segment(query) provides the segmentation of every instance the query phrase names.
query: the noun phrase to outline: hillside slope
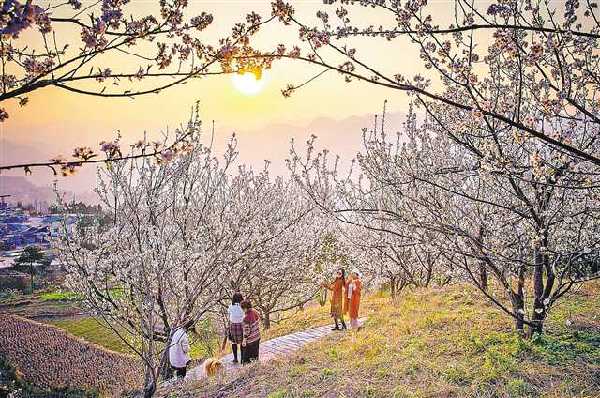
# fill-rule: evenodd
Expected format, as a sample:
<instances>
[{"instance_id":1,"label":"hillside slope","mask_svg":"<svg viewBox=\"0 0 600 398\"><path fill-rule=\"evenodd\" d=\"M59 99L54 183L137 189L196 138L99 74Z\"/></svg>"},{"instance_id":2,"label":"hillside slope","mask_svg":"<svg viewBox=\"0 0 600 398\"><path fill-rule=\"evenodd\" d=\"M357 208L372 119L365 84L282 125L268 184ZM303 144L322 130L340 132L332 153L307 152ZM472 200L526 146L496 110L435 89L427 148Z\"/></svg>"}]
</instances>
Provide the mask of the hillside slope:
<instances>
[{"instance_id":1,"label":"hillside slope","mask_svg":"<svg viewBox=\"0 0 600 398\"><path fill-rule=\"evenodd\" d=\"M272 398L295 397L594 397L600 397L600 309L597 304L600 286L594 285L574 294L567 303L555 308L548 323L546 336L533 340L523 340L513 333L510 320L480 298L471 288L464 286L406 292L395 304L387 297L372 297L366 300L364 313L368 318L365 328L357 332L338 333L308 347L292 357L275 361L265 365L248 367L236 375L206 383L189 384L163 394L170 397L267 397ZM308 320L323 321L321 313L327 308L312 308L278 328L284 330L294 329L293 325L306 326ZM268 334L281 334L274 330Z\"/></svg>"},{"instance_id":2,"label":"hillside slope","mask_svg":"<svg viewBox=\"0 0 600 398\"><path fill-rule=\"evenodd\" d=\"M0 359L16 370L18 378L49 394L44 396L59 396L58 392L53 395L51 391L60 391L77 390L89 393L97 392L103 395L117 396L124 392L135 390L142 385L143 372L138 361L134 358L109 351L81 340L57 328L12 315L0 314Z\"/></svg>"}]
</instances>

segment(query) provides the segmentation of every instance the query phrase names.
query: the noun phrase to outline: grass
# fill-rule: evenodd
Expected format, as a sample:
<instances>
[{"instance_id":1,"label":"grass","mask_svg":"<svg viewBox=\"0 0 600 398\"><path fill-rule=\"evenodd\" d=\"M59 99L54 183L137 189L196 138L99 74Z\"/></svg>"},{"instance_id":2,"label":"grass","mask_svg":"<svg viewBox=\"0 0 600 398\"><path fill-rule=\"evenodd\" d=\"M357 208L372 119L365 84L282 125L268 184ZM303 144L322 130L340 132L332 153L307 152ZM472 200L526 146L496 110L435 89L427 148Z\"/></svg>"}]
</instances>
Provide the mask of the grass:
<instances>
[{"instance_id":1,"label":"grass","mask_svg":"<svg viewBox=\"0 0 600 398\"><path fill-rule=\"evenodd\" d=\"M47 322L89 342L94 343L110 350L127 354L133 353L126 343L122 341L116 333L110 329L102 325L97 319L90 317L77 317L77 318L54 320Z\"/></svg>"},{"instance_id":2,"label":"grass","mask_svg":"<svg viewBox=\"0 0 600 398\"><path fill-rule=\"evenodd\" d=\"M131 348L112 330L106 327L99 321L92 317L75 317L73 318L47 321L47 322L74 335L82 338L87 341L98 345L110 350L126 354L133 354ZM190 336L190 356L196 362L201 359L214 355L217 351L219 344L219 337L211 334L207 324L203 323L198 326L199 330L208 332Z\"/></svg>"},{"instance_id":3,"label":"grass","mask_svg":"<svg viewBox=\"0 0 600 398\"><path fill-rule=\"evenodd\" d=\"M82 297L77 293L66 290L50 290L39 294L39 298L44 301L79 301ZM123 289L119 288L113 288L108 291L111 296L115 298L120 298L123 294Z\"/></svg>"},{"instance_id":4,"label":"grass","mask_svg":"<svg viewBox=\"0 0 600 398\"><path fill-rule=\"evenodd\" d=\"M39 298L44 301L77 301L80 297L75 293L67 291L51 291L40 294Z\"/></svg>"},{"instance_id":5,"label":"grass","mask_svg":"<svg viewBox=\"0 0 600 398\"><path fill-rule=\"evenodd\" d=\"M313 303L307 304L304 309L298 310L293 310L283 314L283 321L273 323L270 329L262 331L262 339L267 340L299 331L321 326L332 324L332 320L329 314L329 302L323 306ZM380 304L379 299L389 299L389 295L384 292L380 292L366 300L362 304L361 313L361 317L376 312ZM345 320L349 326L349 320L346 315Z\"/></svg>"},{"instance_id":6,"label":"grass","mask_svg":"<svg viewBox=\"0 0 600 398\"><path fill-rule=\"evenodd\" d=\"M568 304L555 308L548 321L546 335L528 341L513 332L511 321L467 286L456 286L439 289L421 289L406 293L395 303L383 295L366 298L362 313L369 317L364 328L358 332L338 333L310 345L292 357L258 366L251 366L234 375L169 392L171 397L347 397L351 396L370 397L544 397L548 398L571 397L600 397L600 310L597 299L600 286L596 284L570 298ZM290 320L279 324L265 334L275 336L326 321L327 308L311 307Z\"/></svg>"},{"instance_id":7,"label":"grass","mask_svg":"<svg viewBox=\"0 0 600 398\"><path fill-rule=\"evenodd\" d=\"M55 319L51 319L45 322L60 328L89 342L96 344L113 351L132 355L133 351L112 329L106 327L99 321L92 317L80 316ZM190 354L193 360L199 360L213 355L218 351L219 343L219 338L215 333L209 323L205 321L198 324L197 329L201 332L197 335L191 335L191 349ZM36 297L45 305L52 306L52 308L57 308L64 305L75 304L80 300L80 296L74 292L59 290L52 290L40 294ZM116 297L123 294L122 290L118 288L114 288L109 291ZM126 337L126 331L121 334Z\"/></svg>"}]
</instances>

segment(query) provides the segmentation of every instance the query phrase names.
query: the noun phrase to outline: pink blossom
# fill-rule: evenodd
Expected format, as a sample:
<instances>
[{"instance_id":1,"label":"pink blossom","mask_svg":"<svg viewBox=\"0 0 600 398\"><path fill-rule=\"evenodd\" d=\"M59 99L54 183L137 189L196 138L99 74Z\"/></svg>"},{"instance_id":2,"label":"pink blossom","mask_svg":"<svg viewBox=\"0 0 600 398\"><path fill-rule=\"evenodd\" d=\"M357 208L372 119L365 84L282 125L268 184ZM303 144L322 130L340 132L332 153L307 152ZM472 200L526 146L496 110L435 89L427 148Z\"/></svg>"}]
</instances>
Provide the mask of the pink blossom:
<instances>
[{"instance_id":1,"label":"pink blossom","mask_svg":"<svg viewBox=\"0 0 600 398\"><path fill-rule=\"evenodd\" d=\"M202 14L191 19L190 24L200 31L203 30L210 25L213 21L213 16L210 14L203 12L202 13Z\"/></svg>"},{"instance_id":2,"label":"pink blossom","mask_svg":"<svg viewBox=\"0 0 600 398\"><path fill-rule=\"evenodd\" d=\"M109 77L112 73L112 72L110 68L106 68L97 76L96 80L99 82L104 82L108 76Z\"/></svg>"},{"instance_id":3,"label":"pink blossom","mask_svg":"<svg viewBox=\"0 0 600 398\"><path fill-rule=\"evenodd\" d=\"M160 154L161 160L165 162L169 162L173 160L175 156L175 152L174 151L170 149L165 149L167 150L163 150Z\"/></svg>"},{"instance_id":4,"label":"pink blossom","mask_svg":"<svg viewBox=\"0 0 600 398\"><path fill-rule=\"evenodd\" d=\"M75 148L73 153L73 157L78 158L80 158L84 160L87 160L95 156L94 152L93 151L90 147L79 147Z\"/></svg>"}]
</instances>

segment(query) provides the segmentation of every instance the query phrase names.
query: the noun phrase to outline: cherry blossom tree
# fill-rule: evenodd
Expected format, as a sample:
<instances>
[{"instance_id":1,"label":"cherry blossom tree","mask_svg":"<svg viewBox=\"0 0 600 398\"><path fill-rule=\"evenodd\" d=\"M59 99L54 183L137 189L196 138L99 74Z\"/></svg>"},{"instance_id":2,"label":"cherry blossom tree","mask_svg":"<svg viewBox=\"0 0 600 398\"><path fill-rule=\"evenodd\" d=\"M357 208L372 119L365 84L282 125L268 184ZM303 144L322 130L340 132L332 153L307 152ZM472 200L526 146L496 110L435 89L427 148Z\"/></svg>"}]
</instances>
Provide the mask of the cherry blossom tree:
<instances>
[{"instance_id":1,"label":"cherry blossom tree","mask_svg":"<svg viewBox=\"0 0 600 398\"><path fill-rule=\"evenodd\" d=\"M369 184L336 178L336 163L327 165L327 152L317 153L309 142L308 156L293 157L312 197L322 204L350 214L354 217L375 214L405 223L415 231L430 231L443 239L433 239L447 262L460 269L487 297L515 319L518 330L525 324L534 332L541 332L548 309L574 286L596 276L598 247L595 235L599 152L598 55L595 51L600 37L596 2L537 3L525 0L499 1L482 10L475 2L456 0L452 20L433 13L424 0L404 1L342 2L335 6L335 17L324 10L318 12L319 25L312 26L299 20L292 9L281 6L285 22L298 26L300 40L313 45L308 54L299 54L298 59L341 73L347 82L358 80L410 93L414 107L422 112L409 123L398 137L391 139L383 132L370 138L357 161ZM364 43L378 40L394 43L404 40L418 50L425 70L410 79L400 69L390 70L361 55ZM365 191L384 189L397 198L391 203L374 203L370 206L356 206ZM363 25L359 15L389 16L390 26ZM502 298L487 285L490 276L503 288ZM339 207L339 196L357 198L344 209ZM376 231L378 223L360 223ZM305 83L288 87L287 95Z\"/></svg>"},{"instance_id":2,"label":"cherry blossom tree","mask_svg":"<svg viewBox=\"0 0 600 398\"><path fill-rule=\"evenodd\" d=\"M229 217L228 182L225 172L231 165L236 155L234 142L231 143L222 161L218 161L199 140L200 122L196 114L187 126L178 131L176 135L189 134L192 138L177 157L156 159L147 157L111 162L100 174L98 193L106 212L112 215L111 224L90 226L74 233L58 245L60 256L69 271L68 286L83 297L84 305L92 314L102 318L143 359L146 371L145 396L152 396L161 372L167 362L170 337L176 328L193 326L219 299L218 281L225 273L229 263L242 254L245 245L236 234L237 223ZM140 143L139 152L151 143Z\"/></svg>"},{"instance_id":3,"label":"cherry blossom tree","mask_svg":"<svg viewBox=\"0 0 600 398\"><path fill-rule=\"evenodd\" d=\"M167 365L169 344L173 332L180 327L190 328L201 321L215 321L215 315L235 290L245 291L257 305L268 325L271 317L303 304L314 297L316 288L316 254L326 222L322 221L312 202L305 198L295 180L269 177L268 167L258 173L243 165L236 168L237 146L233 136L220 160L202 143L200 119L196 110L189 123L175 131L176 137L189 137L170 157L133 157L140 151L158 144L142 142L132 148L132 157L108 163L99 173L98 193L105 213L110 214L110 221L83 224L56 244L61 258L68 269L68 287L83 297L83 304L91 314L100 318L123 339L145 364L145 396L151 396Z\"/></svg>"},{"instance_id":4,"label":"cherry blossom tree","mask_svg":"<svg viewBox=\"0 0 600 398\"><path fill-rule=\"evenodd\" d=\"M474 1L454 0L453 13L434 13L425 0L385 0L352 2L328 0L325 8L317 12L318 24L301 21L291 5L279 0L274 5L282 22L297 27L300 42L308 44L309 50L295 54L297 59L323 68L316 77L329 70L339 72L347 82L361 81L409 93L425 108L443 105L482 116L500 126L532 137L547 146L577 159L600 165L596 130L600 121L598 114L599 56L597 52L600 28L597 2L592 1L536 2L528 0L499 0L482 8ZM418 50L423 69L412 77L400 67L384 67L380 61L362 54L375 41L389 47L395 43L411 45ZM586 138L575 141L568 135L558 135L554 126L574 123ZM288 85L283 94L288 95L308 82ZM502 96L495 96L497 86L503 86ZM385 21L378 26L365 21ZM535 114L527 111L533 107L541 111Z\"/></svg>"},{"instance_id":5,"label":"cherry blossom tree","mask_svg":"<svg viewBox=\"0 0 600 398\"><path fill-rule=\"evenodd\" d=\"M430 108L427 118L419 121L411 111L402 131L394 137L387 136L383 128L379 133L365 134L365 147L356 159L361 175L340 177L336 160L331 160L328 151L316 151L314 140L309 140L306 155L300 155L292 148L291 168L314 200L344 222L412 243L426 242L440 254L451 275L458 273L479 288L483 294L514 319L519 331L527 324L532 332L542 332L544 320L552 306L573 288L592 278L597 278L599 247L597 237L598 204L597 177L594 164L568 155L530 136L522 137L496 121L445 104ZM586 140L587 132L575 130L572 134L574 145ZM488 276L496 282L488 288Z\"/></svg>"},{"instance_id":6,"label":"cherry blossom tree","mask_svg":"<svg viewBox=\"0 0 600 398\"><path fill-rule=\"evenodd\" d=\"M354 261L361 265L361 269L374 280L379 287L389 288L392 299L397 298L398 294L406 287L426 287L435 282L442 284L448 283L449 279L446 273L446 267L441 265L442 255L430 242L421 241L416 234L404 234L406 238L401 237L397 234L392 234L382 231L374 231L364 227L354 226L346 229L345 240L352 249ZM405 224L397 223L384 229L408 228Z\"/></svg>"},{"instance_id":7,"label":"cherry blossom tree","mask_svg":"<svg viewBox=\"0 0 600 398\"><path fill-rule=\"evenodd\" d=\"M318 212L313 203L304 196L302 191L294 180L283 177L270 177L268 165L258 174L247 168L242 168L238 177L246 179L244 194L240 196L239 208L245 213L239 217L243 221L248 214L254 213L258 214L248 226L262 236L261 245L232 268L224 286L230 297L235 291L241 291L246 298L250 299L261 314L264 328L269 328L273 320L278 321L288 311L301 306L314 298L319 287L318 280L320 273L318 269L316 256L328 221ZM228 304L225 300L223 308Z\"/></svg>"},{"instance_id":8,"label":"cherry blossom tree","mask_svg":"<svg viewBox=\"0 0 600 398\"><path fill-rule=\"evenodd\" d=\"M151 396L167 361L171 334L179 327L190 327L210 313L224 299L223 281L227 281L236 265L247 257L254 257L269 240L283 232L279 229L295 221L271 225L262 206L268 191L262 191L252 199L249 195L258 180L242 170L235 176L229 176L237 154L235 140L231 141L220 162L200 140L200 122L196 113L194 118L175 134L189 134L192 138L176 157L155 159L146 157L109 163L101 174L98 191L106 212L112 214L112 222L108 225L87 226L59 244L60 256L69 269L68 286L83 297L85 306L95 315L103 318L110 327L124 339L143 360L146 367L145 395ZM153 144L140 143L141 148Z\"/></svg>"}]
</instances>

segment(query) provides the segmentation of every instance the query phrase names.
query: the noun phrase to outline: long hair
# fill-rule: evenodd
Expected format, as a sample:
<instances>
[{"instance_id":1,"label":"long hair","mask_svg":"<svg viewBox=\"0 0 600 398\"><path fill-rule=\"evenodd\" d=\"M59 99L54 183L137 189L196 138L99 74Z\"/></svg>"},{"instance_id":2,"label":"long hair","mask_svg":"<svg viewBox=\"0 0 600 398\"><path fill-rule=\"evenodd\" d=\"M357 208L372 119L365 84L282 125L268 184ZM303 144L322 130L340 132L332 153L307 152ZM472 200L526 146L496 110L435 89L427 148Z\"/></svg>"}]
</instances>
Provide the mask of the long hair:
<instances>
[{"instance_id":1,"label":"long hair","mask_svg":"<svg viewBox=\"0 0 600 398\"><path fill-rule=\"evenodd\" d=\"M241 305L242 309L247 310L251 309L253 308L252 304L250 300L246 299L247 300L243 300L240 305Z\"/></svg>"},{"instance_id":2,"label":"long hair","mask_svg":"<svg viewBox=\"0 0 600 398\"><path fill-rule=\"evenodd\" d=\"M346 280L346 276L345 269L343 268L339 268L339 271L341 271L341 276L342 274L341 278L344 284L345 284Z\"/></svg>"},{"instance_id":3,"label":"long hair","mask_svg":"<svg viewBox=\"0 0 600 398\"><path fill-rule=\"evenodd\" d=\"M232 297L232 304L239 304L243 301L243 297L241 293L239 292L235 292Z\"/></svg>"}]
</instances>

